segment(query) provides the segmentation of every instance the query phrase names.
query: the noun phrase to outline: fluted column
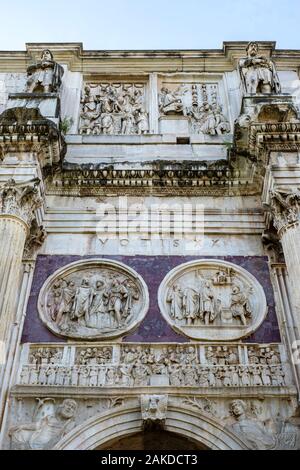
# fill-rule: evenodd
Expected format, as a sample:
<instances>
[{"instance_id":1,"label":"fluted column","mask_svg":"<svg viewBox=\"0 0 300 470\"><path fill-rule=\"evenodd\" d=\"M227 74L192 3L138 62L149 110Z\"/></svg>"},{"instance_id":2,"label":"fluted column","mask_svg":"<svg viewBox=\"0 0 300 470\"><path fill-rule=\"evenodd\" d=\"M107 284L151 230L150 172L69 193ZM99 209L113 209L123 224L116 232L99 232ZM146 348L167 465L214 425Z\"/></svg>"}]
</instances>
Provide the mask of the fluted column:
<instances>
[{"instance_id":1,"label":"fluted column","mask_svg":"<svg viewBox=\"0 0 300 470\"><path fill-rule=\"evenodd\" d=\"M298 332L300 332L300 191L296 190L292 191L282 190L279 189L270 193L270 209L273 220L273 224L277 231L282 245L290 285L291 301L294 319Z\"/></svg>"},{"instance_id":2,"label":"fluted column","mask_svg":"<svg viewBox=\"0 0 300 470\"><path fill-rule=\"evenodd\" d=\"M22 274L22 258L26 239L30 232L31 225L35 217L35 210L43 204L38 192L39 179L35 179L27 182L21 183L10 180L0 186L0 340L2 344L2 349L6 351L10 336L11 327L15 319L19 296L19 292Z\"/></svg>"}]
</instances>

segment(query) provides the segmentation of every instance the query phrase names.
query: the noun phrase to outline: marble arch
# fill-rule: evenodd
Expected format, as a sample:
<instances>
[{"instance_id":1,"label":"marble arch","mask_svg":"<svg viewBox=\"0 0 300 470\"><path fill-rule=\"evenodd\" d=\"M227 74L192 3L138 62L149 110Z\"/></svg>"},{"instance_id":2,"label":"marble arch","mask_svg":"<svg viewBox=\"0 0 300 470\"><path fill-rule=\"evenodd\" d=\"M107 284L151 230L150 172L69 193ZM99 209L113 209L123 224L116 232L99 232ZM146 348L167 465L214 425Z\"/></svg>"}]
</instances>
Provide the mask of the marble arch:
<instances>
[{"instance_id":1,"label":"marble arch","mask_svg":"<svg viewBox=\"0 0 300 470\"><path fill-rule=\"evenodd\" d=\"M99 414L87 420L75 428L56 444L53 450L93 450L102 445L117 438L133 435L142 431L143 425L140 409L137 405L130 408L124 405L114 410L110 410ZM168 408L166 420L164 429L174 434L185 437L193 441L204 445L212 450L246 450L247 446L244 442L223 426L221 422L203 413L184 405L176 406L171 404Z\"/></svg>"}]
</instances>

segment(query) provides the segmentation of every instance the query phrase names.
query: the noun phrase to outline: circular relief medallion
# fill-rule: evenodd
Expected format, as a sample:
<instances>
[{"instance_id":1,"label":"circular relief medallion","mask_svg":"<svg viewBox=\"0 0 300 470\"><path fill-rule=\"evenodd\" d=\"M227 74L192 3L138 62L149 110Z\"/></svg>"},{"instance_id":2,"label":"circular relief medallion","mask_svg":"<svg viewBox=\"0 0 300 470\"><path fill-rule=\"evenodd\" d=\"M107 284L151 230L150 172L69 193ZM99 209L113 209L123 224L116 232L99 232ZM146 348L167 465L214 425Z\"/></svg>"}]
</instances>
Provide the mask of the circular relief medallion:
<instances>
[{"instance_id":1,"label":"circular relief medallion","mask_svg":"<svg viewBox=\"0 0 300 470\"><path fill-rule=\"evenodd\" d=\"M41 319L52 332L59 336L84 339L105 339L120 336L137 327L144 317L148 309L149 301L148 290L144 281L135 271L121 263L110 260L91 259L73 263L61 268L48 278L41 289L38 301L38 308Z\"/></svg>"},{"instance_id":2,"label":"circular relief medallion","mask_svg":"<svg viewBox=\"0 0 300 470\"><path fill-rule=\"evenodd\" d=\"M200 260L183 264L170 271L161 283L158 294L159 306L164 317L176 331L180 332L193 339L206 340L235 340L247 336L256 330L263 321L267 313L267 306L265 294L263 289L254 276L244 269L236 265L224 261L212 260Z\"/></svg>"}]
</instances>

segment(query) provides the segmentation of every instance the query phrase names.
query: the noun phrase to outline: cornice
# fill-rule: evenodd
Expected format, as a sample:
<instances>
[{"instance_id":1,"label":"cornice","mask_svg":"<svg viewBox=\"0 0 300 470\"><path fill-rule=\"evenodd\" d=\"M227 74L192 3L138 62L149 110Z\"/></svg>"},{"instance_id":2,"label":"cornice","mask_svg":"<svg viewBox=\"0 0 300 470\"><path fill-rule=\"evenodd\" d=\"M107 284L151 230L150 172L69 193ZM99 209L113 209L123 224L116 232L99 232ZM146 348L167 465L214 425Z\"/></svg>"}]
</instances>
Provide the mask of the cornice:
<instances>
[{"instance_id":1,"label":"cornice","mask_svg":"<svg viewBox=\"0 0 300 470\"><path fill-rule=\"evenodd\" d=\"M55 58L59 63L66 64L70 70L84 73L147 73L156 72L160 73L169 72L229 72L236 69L237 60L245 54L246 41L234 41L232 42L224 42L221 49L160 50L85 50L82 43L26 43L26 51L0 51L0 72L24 72L28 64L34 61L40 54L43 49L48 48L53 52ZM264 55L271 56L280 70L291 68L296 69L300 66L300 50L276 50L276 43L272 41L259 41L261 51Z\"/></svg>"}]
</instances>

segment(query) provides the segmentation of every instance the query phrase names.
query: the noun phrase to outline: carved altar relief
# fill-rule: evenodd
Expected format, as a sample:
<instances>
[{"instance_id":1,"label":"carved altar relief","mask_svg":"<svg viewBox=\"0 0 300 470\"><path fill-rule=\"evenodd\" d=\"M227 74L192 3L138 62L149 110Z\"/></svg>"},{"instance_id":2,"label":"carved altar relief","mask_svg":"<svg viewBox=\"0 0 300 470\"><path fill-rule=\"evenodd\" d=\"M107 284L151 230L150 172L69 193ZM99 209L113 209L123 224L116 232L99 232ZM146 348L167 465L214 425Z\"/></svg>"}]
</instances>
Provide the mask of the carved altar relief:
<instances>
[{"instance_id":1,"label":"carved altar relief","mask_svg":"<svg viewBox=\"0 0 300 470\"><path fill-rule=\"evenodd\" d=\"M187 336L195 339L210 340L234 340L247 336L257 329L264 319L267 312L267 306L264 292L260 284L250 273L236 265L227 262L214 260L201 260L187 263L173 269L165 278L160 286L158 296L159 303L162 314L175 330L179 331Z\"/></svg>"},{"instance_id":2,"label":"carved altar relief","mask_svg":"<svg viewBox=\"0 0 300 470\"><path fill-rule=\"evenodd\" d=\"M104 83L85 83L82 91L80 121L80 133L88 135L101 135L99 134L109 135L124 134L122 135L144 134L149 132L149 126L148 113L146 109L146 91L144 83L110 82Z\"/></svg>"},{"instance_id":3,"label":"carved altar relief","mask_svg":"<svg viewBox=\"0 0 300 470\"><path fill-rule=\"evenodd\" d=\"M182 119L187 121L187 126L186 130L191 134L222 135L230 132L230 125L223 112L217 83L176 83L163 81L158 98L159 110L162 121L166 115L170 119L182 116Z\"/></svg>"},{"instance_id":4,"label":"carved altar relief","mask_svg":"<svg viewBox=\"0 0 300 470\"><path fill-rule=\"evenodd\" d=\"M57 335L71 338L94 339L111 338L119 336L136 327L146 314L148 307L148 290L143 280L135 271L120 263L113 261L98 259L73 263L55 272L44 284L39 295L38 308L42 320L51 331Z\"/></svg>"}]
</instances>

